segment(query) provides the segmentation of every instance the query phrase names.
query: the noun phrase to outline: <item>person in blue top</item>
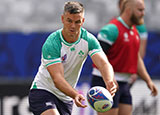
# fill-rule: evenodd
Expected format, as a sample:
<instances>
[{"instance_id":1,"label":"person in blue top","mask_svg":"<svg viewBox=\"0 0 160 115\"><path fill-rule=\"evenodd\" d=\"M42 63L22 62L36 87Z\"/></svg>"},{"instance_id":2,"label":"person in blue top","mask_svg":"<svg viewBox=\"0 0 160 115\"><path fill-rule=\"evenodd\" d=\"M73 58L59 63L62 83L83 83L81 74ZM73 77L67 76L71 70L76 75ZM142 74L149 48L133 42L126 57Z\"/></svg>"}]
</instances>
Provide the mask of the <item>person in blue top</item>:
<instances>
[{"instance_id":1,"label":"person in blue top","mask_svg":"<svg viewBox=\"0 0 160 115\"><path fill-rule=\"evenodd\" d=\"M62 13L61 19L63 24L63 28L56 31L50 34L47 39L43 45L42 49L41 64L37 73L33 81L29 94L29 106L31 111L36 115L71 115L72 111L73 99L78 108L79 107L85 108L87 106L83 102L85 99L83 95L78 92L75 88L79 78L84 63L88 55L90 56L93 62L99 69L102 75L106 85L107 90L108 89L112 96L114 96L117 89L114 79L114 74L113 69L111 65L108 61L97 39L90 33L86 29L82 28L84 21L84 8L82 4L78 2L69 1L65 3L64 10L63 15Z\"/></svg>"}]
</instances>

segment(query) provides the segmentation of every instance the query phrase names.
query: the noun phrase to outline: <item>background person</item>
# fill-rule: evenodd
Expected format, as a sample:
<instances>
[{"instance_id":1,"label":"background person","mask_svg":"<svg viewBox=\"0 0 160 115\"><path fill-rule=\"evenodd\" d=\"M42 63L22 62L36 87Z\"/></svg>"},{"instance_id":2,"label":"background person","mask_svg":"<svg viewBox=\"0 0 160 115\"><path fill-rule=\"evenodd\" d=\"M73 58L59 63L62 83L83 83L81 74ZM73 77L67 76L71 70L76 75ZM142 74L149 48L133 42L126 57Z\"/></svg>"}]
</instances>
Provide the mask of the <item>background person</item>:
<instances>
[{"instance_id":1,"label":"background person","mask_svg":"<svg viewBox=\"0 0 160 115\"><path fill-rule=\"evenodd\" d=\"M156 96L158 93L157 89L151 79L146 69L139 51L140 41L139 33L138 32L135 26L135 25L139 25L143 19L145 6L143 0L125 0L123 4L123 9L119 17L115 19L110 21L109 24L108 24L103 27L102 28L98 34L98 39L103 49L106 54L109 61L113 67L113 68L115 72L115 77L119 85L119 89L113 99L114 100L114 104L111 110L108 111L104 113L98 113L98 115L131 115L132 113L132 97L130 91L129 83L128 82L132 74L137 74L145 81L153 96ZM91 87L96 86L102 86L104 87L105 85L101 76L101 74L96 66L94 66L92 73L93 75L91 85Z\"/></svg>"},{"instance_id":2,"label":"background person","mask_svg":"<svg viewBox=\"0 0 160 115\"><path fill-rule=\"evenodd\" d=\"M147 33L146 25L144 23L144 19L141 19L141 21L139 25L136 25L136 29L138 30L140 37L140 49L139 47L141 57L142 57L143 60L144 58L146 53L146 49L148 36L148 31ZM130 86L132 86L137 79L138 75L137 77L137 74L132 74L129 81ZM120 11L120 15L122 11L123 12L124 9L123 4L126 0L119 0L118 2L118 6Z\"/></svg>"}]
</instances>

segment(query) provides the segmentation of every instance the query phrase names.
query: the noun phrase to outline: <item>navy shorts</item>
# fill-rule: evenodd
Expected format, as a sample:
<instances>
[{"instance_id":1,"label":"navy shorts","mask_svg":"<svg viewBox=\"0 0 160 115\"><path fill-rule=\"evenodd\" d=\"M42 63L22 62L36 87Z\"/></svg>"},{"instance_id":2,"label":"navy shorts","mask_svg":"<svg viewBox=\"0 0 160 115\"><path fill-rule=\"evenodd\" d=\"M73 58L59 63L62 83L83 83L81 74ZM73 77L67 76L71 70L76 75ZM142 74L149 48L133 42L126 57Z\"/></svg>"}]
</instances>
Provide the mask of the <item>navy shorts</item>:
<instances>
[{"instance_id":1,"label":"navy shorts","mask_svg":"<svg viewBox=\"0 0 160 115\"><path fill-rule=\"evenodd\" d=\"M113 100L114 104L113 104L112 108L118 108L118 105L119 103L132 105L132 97L130 91L130 87L128 83L126 82L118 82L119 88L114 97L113 96ZM93 75L91 82L91 87L96 86L101 86L106 88L106 86L102 78L102 77L97 76Z\"/></svg>"},{"instance_id":2,"label":"navy shorts","mask_svg":"<svg viewBox=\"0 0 160 115\"><path fill-rule=\"evenodd\" d=\"M60 115L71 115L72 111L73 103L73 101L63 102L60 100L53 94L45 90L39 89L32 89L31 91L30 89L29 96L29 107L30 111L34 113L34 115L39 115L45 111L49 109L53 109L55 108L59 111Z\"/></svg>"}]
</instances>

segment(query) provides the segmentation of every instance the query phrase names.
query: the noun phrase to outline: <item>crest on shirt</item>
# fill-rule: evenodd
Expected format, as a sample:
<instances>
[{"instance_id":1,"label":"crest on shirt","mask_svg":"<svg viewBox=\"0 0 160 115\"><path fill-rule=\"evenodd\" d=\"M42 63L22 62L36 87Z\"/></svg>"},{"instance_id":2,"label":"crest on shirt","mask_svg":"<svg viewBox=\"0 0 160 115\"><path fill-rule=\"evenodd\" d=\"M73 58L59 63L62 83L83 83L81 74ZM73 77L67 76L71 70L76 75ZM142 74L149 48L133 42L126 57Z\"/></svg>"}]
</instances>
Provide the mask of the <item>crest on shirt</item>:
<instances>
[{"instance_id":1,"label":"crest on shirt","mask_svg":"<svg viewBox=\"0 0 160 115\"><path fill-rule=\"evenodd\" d=\"M67 54L63 54L65 55L61 57L62 63L66 61L65 60L67 59Z\"/></svg>"},{"instance_id":2,"label":"crest on shirt","mask_svg":"<svg viewBox=\"0 0 160 115\"><path fill-rule=\"evenodd\" d=\"M82 58L84 56L84 52L81 50L80 49L79 53L78 53L80 58Z\"/></svg>"},{"instance_id":3,"label":"crest on shirt","mask_svg":"<svg viewBox=\"0 0 160 115\"><path fill-rule=\"evenodd\" d=\"M129 42L128 33L125 32L124 35L124 40L125 42Z\"/></svg>"}]
</instances>

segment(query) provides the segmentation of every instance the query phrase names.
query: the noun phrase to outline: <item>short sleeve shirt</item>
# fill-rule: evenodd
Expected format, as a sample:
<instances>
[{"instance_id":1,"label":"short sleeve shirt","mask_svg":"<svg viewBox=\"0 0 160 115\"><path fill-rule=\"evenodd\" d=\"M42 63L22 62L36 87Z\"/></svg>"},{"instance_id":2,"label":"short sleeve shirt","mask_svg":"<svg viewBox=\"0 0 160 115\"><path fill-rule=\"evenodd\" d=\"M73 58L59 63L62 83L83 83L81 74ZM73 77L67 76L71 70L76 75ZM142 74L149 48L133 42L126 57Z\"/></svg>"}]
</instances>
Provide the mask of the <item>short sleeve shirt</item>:
<instances>
[{"instance_id":1,"label":"short sleeve shirt","mask_svg":"<svg viewBox=\"0 0 160 115\"><path fill-rule=\"evenodd\" d=\"M30 88L39 89L43 89L47 90L55 95L62 100L71 100L71 98L67 96L56 88L49 73L46 68L47 67L53 64L60 63L62 63L64 68L64 77L67 82L73 87L75 87L79 78L82 67L87 56L92 56L96 53L98 52L102 52L101 46L100 45L97 39L90 33L83 28L81 28L80 34L78 39L77 41L73 43L69 43L65 41L62 35L62 29L56 31L49 35L42 48L42 53L41 64L39 68L38 72L32 84L32 87Z\"/></svg>"}]
</instances>

